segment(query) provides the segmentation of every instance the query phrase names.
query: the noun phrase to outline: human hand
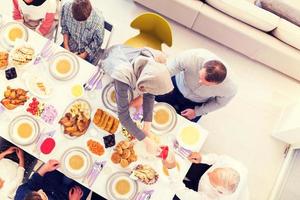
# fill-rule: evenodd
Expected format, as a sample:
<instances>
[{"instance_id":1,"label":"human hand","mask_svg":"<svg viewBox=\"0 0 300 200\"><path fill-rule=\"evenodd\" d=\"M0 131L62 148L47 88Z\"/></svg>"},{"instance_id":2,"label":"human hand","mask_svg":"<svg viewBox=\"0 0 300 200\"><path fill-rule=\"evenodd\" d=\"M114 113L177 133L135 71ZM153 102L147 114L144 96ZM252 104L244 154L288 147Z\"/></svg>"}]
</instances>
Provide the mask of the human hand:
<instances>
[{"instance_id":1,"label":"human hand","mask_svg":"<svg viewBox=\"0 0 300 200\"><path fill-rule=\"evenodd\" d=\"M136 109L138 112L141 107L142 107L143 101L143 97L144 96L140 95L139 96L133 99L130 103L130 107L132 107Z\"/></svg>"},{"instance_id":2,"label":"human hand","mask_svg":"<svg viewBox=\"0 0 300 200\"><path fill-rule=\"evenodd\" d=\"M167 168L168 169L172 169L176 167L176 161L174 153L169 151L167 158L164 160L162 160L163 166Z\"/></svg>"},{"instance_id":3,"label":"human hand","mask_svg":"<svg viewBox=\"0 0 300 200\"><path fill-rule=\"evenodd\" d=\"M182 116L190 120L194 119L196 117L196 113L194 109L186 109L182 111L181 114Z\"/></svg>"},{"instance_id":4,"label":"human hand","mask_svg":"<svg viewBox=\"0 0 300 200\"><path fill-rule=\"evenodd\" d=\"M153 140L148 137L147 137L142 141L144 141L146 148L147 152L156 156L157 155L159 155L161 151L161 149L157 143Z\"/></svg>"},{"instance_id":5,"label":"human hand","mask_svg":"<svg viewBox=\"0 0 300 200\"><path fill-rule=\"evenodd\" d=\"M167 57L165 53L161 52L157 53L154 57L154 60L159 63L164 64L167 62Z\"/></svg>"},{"instance_id":6,"label":"human hand","mask_svg":"<svg viewBox=\"0 0 300 200\"><path fill-rule=\"evenodd\" d=\"M9 147L8 149L4 151L5 156L6 155L9 155L15 152L17 148L15 147Z\"/></svg>"},{"instance_id":7,"label":"human hand","mask_svg":"<svg viewBox=\"0 0 300 200\"><path fill-rule=\"evenodd\" d=\"M69 191L69 200L80 200L83 195L83 192L79 186L74 186L76 187L72 187Z\"/></svg>"},{"instance_id":8,"label":"human hand","mask_svg":"<svg viewBox=\"0 0 300 200\"><path fill-rule=\"evenodd\" d=\"M197 164L201 163L202 157L200 153L198 152L192 152L189 156L188 158L192 163L196 163Z\"/></svg>"},{"instance_id":9,"label":"human hand","mask_svg":"<svg viewBox=\"0 0 300 200\"><path fill-rule=\"evenodd\" d=\"M79 52L78 56L83 59L86 59L88 55L89 54L85 51L86 52L80 53Z\"/></svg>"},{"instance_id":10,"label":"human hand","mask_svg":"<svg viewBox=\"0 0 300 200\"><path fill-rule=\"evenodd\" d=\"M22 149L18 148L17 147L16 152L17 156L19 160L19 165L24 168L24 153Z\"/></svg>"},{"instance_id":11,"label":"human hand","mask_svg":"<svg viewBox=\"0 0 300 200\"><path fill-rule=\"evenodd\" d=\"M59 168L60 164L59 165L59 161L55 160L49 160L47 163L42 166L38 172L41 176L43 176L48 172L50 172L55 170Z\"/></svg>"}]
</instances>

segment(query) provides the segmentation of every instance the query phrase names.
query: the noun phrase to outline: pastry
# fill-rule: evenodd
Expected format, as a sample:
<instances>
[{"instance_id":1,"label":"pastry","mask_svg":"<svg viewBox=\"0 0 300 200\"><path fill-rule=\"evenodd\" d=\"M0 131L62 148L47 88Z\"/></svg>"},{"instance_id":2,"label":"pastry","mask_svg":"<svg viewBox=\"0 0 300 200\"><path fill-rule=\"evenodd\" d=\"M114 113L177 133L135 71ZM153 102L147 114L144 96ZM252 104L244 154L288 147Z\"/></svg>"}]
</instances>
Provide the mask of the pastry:
<instances>
[{"instance_id":1,"label":"pastry","mask_svg":"<svg viewBox=\"0 0 300 200\"><path fill-rule=\"evenodd\" d=\"M137 161L137 157L134 150L134 144L127 141L120 141L116 146L112 155L111 159L115 164L119 164L116 162L117 160L116 158L118 158L118 161L119 161L121 166L124 168L126 167L133 162ZM119 159L119 157L120 158L120 162ZM118 154L118 157L117 156Z\"/></svg>"},{"instance_id":2,"label":"pastry","mask_svg":"<svg viewBox=\"0 0 300 200\"><path fill-rule=\"evenodd\" d=\"M121 159L120 164L123 168L126 168L129 164L129 162L125 159Z\"/></svg>"},{"instance_id":3,"label":"pastry","mask_svg":"<svg viewBox=\"0 0 300 200\"><path fill-rule=\"evenodd\" d=\"M121 156L116 152L114 152L111 157L112 162L116 164L119 164L121 160Z\"/></svg>"},{"instance_id":4,"label":"pastry","mask_svg":"<svg viewBox=\"0 0 300 200\"><path fill-rule=\"evenodd\" d=\"M100 128L112 134L113 134L117 131L119 124L119 120L105 111L98 108L95 114L93 119L93 123L99 128Z\"/></svg>"}]
</instances>

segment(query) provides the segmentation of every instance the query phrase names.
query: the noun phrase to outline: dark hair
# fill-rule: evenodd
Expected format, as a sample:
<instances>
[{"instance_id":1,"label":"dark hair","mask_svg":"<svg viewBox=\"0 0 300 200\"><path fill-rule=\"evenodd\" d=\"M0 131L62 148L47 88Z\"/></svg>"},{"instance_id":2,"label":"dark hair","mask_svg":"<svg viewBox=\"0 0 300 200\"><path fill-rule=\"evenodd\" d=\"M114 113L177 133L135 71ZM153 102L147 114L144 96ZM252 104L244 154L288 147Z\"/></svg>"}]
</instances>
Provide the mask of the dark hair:
<instances>
[{"instance_id":1,"label":"dark hair","mask_svg":"<svg viewBox=\"0 0 300 200\"><path fill-rule=\"evenodd\" d=\"M203 67L206 71L206 73L205 80L209 82L217 83L218 84L222 82L223 82L226 77L227 73L227 70L223 63L222 63L219 61L215 60L211 60L211 61L206 62Z\"/></svg>"},{"instance_id":2,"label":"dark hair","mask_svg":"<svg viewBox=\"0 0 300 200\"><path fill-rule=\"evenodd\" d=\"M72 4L72 13L75 20L79 21L83 21L87 20L90 15L92 10L92 6L89 0L74 0Z\"/></svg>"},{"instance_id":3,"label":"dark hair","mask_svg":"<svg viewBox=\"0 0 300 200\"><path fill-rule=\"evenodd\" d=\"M26 195L24 199L25 200L42 200L42 198L39 193L35 192L36 191L32 191Z\"/></svg>"},{"instance_id":4,"label":"dark hair","mask_svg":"<svg viewBox=\"0 0 300 200\"><path fill-rule=\"evenodd\" d=\"M38 6L42 5L46 0L34 0L30 3L28 3L24 0L22 1L26 3L25 4L29 5Z\"/></svg>"}]
</instances>

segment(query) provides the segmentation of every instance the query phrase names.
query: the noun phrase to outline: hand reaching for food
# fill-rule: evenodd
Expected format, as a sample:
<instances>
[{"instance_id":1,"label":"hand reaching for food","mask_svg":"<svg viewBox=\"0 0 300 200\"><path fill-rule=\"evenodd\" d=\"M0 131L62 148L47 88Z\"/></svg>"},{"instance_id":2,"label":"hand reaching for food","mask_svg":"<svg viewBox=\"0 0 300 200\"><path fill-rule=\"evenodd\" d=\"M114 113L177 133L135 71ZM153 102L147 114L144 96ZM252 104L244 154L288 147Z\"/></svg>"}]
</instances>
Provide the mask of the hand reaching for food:
<instances>
[{"instance_id":1,"label":"hand reaching for food","mask_svg":"<svg viewBox=\"0 0 300 200\"><path fill-rule=\"evenodd\" d=\"M48 172L54 171L54 170L58 169L60 165L59 161L55 160L50 160L40 168L38 172L41 176L43 176Z\"/></svg>"}]
</instances>

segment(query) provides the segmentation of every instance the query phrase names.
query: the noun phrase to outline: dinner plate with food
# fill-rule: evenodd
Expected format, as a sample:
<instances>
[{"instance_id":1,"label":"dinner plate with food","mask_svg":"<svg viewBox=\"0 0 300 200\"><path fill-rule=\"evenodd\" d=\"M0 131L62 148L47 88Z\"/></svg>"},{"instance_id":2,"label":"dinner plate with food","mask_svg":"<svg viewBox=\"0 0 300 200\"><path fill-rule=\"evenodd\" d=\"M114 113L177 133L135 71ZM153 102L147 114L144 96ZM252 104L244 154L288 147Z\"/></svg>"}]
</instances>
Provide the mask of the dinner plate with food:
<instances>
[{"instance_id":1,"label":"dinner plate with food","mask_svg":"<svg viewBox=\"0 0 300 200\"><path fill-rule=\"evenodd\" d=\"M117 111L116 93L115 90L114 85L112 82L108 84L103 88L102 95L102 101L105 107L110 110L116 113ZM133 93L130 89L128 92L128 100L130 103L133 99Z\"/></svg>"},{"instance_id":2,"label":"dinner plate with food","mask_svg":"<svg viewBox=\"0 0 300 200\"><path fill-rule=\"evenodd\" d=\"M69 105L64 113L63 117L59 120L59 125L60 123L64 134L67 138L74 139L83 135L86 133L89 127L91 120L91 107L89 103L85 100L81 99L78 99L73 102Z\"/></svg>"},{"instance_id":3,"label":"dinner plate with food","mask_svg":"<svg viewBox=\"0 0 300 200\"><path fill-rule=\"evenodd\" d=\"M9 125L9 135L12 141L17 144L20 145L29 145L33 143L37 138L40 133L40 128L38 123L35 119L30 116L26 115L22 115L13 119Z\"/></svg>"},{"instance_id":4,"label":"dinner plate with food","mask_svg":"<svg viewBox=\"0 0 300 200\"><path fill-rule=\"evenodd\" d=\"M50 74L56 79L58 80L65 81L69 80L75 77L79 71L79 63L78 58L74 54L67 51L62 51L57 53L56 53L50 58L49 69Z\"/></svg>"},{"instance_id":5,"label":"dinner plate with food","mask_svg":"<svg viewBox=\"0 0 300 200\"><path fill-rule=\"evenodd\" d=\"M111 134L114 134L118 129L120 123L118 119L114 116L108 112L99 108L98 108L94 114L93 115L93 125L97 128L95 129L100 129L101 131L105 131Z\"/></svg>"},{"instance_id":6,"label":"dinner plate with food","mask_svg":"<svg viewBox=\"0 0 300 200\"><path fill-rule=\"evenodd\" d=\"M15 87L7 86L5 90L4 91L4 97L1 101L1 103L6 109L11 110L16 109L16 108L25 104L29 98L28 93L29 92L19 87Z\"/></svg>"},{"instance_id":7,"label":"dinner plate with food","mask_svg":"<svg viewBox=\"0 0 300 200\"><path fill-rule=\"evenodd\" d=\"M15 46L16 42L19 38L19 40L27 41L28 39L28 31L26 27L21 23L15 22L9 22L2 26L2 27L0 30L0 35L3 46L10 50L11 49Z\"/></svg>"},{"instance_id":8,"label":"dinner plate with food","mask_svg":"<svg viewBox=\"0 0 300 200\"><path fill-rule=\"evenodd\" d=\"M171 106L169 104L160 102L155 104L153 110L153 119L151 125L152 125L152 129L151 130L156 134L163 134L167 133L171 131L175 128L177 121L177 114L174 108Z\"/></svg>"},{"instance_id":9,"label":"dinner plate with food","mask_svg":"<svg viewBox=\"0 0 300 200\"><path fill-rule=\"evenodd\" d=\"M29 66L32 64L35 57L35 51L33 47L30 44L22 42L18 42L16 46L12 49L9 55L9 63L17 67L24 67Z\"/></svg>"},{"instance_id":10,"label":"dinner plate with food","mask_svg":"<svg viewBox=\"0 0 300 200\"><path fill-rule=\"evenodd\" d=\"M86 141L86 147L91 154L97 157L103 156L105 154L105 150L103 142L98 139L92 138L88 138Z\"/></svg>"},{"instance_id":11,"label":"dinner plate with food","mask_svg":"<svg viewBox=\"0 0 300 200\"><path fill-rule=\"evenodd\" d=\"M150 165L146 165L138 164L133 170L131 176L131 178L138 180L147 185L150 185L156 183L159 177L159 175Z\"/></svg>"},{"instance_id":12,"label":"dinner plate with food","mask_svg":"<svg viewBox=\"0 0 300 200\"><path fill-rule=\"evenodd\" d=\"M112 175L109 178L106 184L106 190L108 197L108 199L113 200L134 200L134 199L138 192L138 185L136 181L130 178L130 173L126 172L117 172Z\"/></svg>"},{"instance_id":13,"label":"dinner plate with food","mask_svg":"<svg viewBox=\"0 0 300 200\"><path fill-rule=\"evenodd\" d=\"M26 87L28 88L29 92L38 97L44 99L50 98L52 95L54 90L52 81L42 75L38 75L27 73L23 73L22 78L24 80L25 80Z\"/></svg>"},{"instance_id":14,"label":"dinner plate with food","mask_svg":"<svg viewBox=\"0 0 300 200\"><path fill-rule=\"evenodd\" d=\"M206 136L207 136L207 132L203 129L196 125L187 125L180 129L180 130L176 138L180 146L181 146L186 149L191 150L199 150L199 149L205 140Z\"/></svg>"},{"instance_id":15,"label":"dinner plate with food","mask_svg":"<svg viewBox=\"0 0 300 200\"><path fill-rule=\"evenodd\" d=\"M85 176L90 169L92 165L92 159L90 155L85 149L78 147L73 147L64 152L64 153L61 159L61 167L65 174L71 178L81 178Z\"/></svg>"},{"instance_id":16,"label":"dinner plate with food","mask_svg":"<svg viewBox=\"0 0 300 200\"><path fill-rule=\"evenodd\" d=\"M9 63L9 56L8 52L0 49L0 70L2 70L6 69Z\"/></svg>"},{"instance_id":17,"label":"dinner plate with food","mask_svg":"<svg viewBox=\"0 0 300 200\"><path fill-rule=\"evenodd\" d=\"M130 164L136 161L137 161L138 158L134 148L134 144L132 142L124 141L120 141L115 147L113 152L111 156L111 160L114 164L119 165L123 168L127 168Z\"/></svg>"}]
</instances>

